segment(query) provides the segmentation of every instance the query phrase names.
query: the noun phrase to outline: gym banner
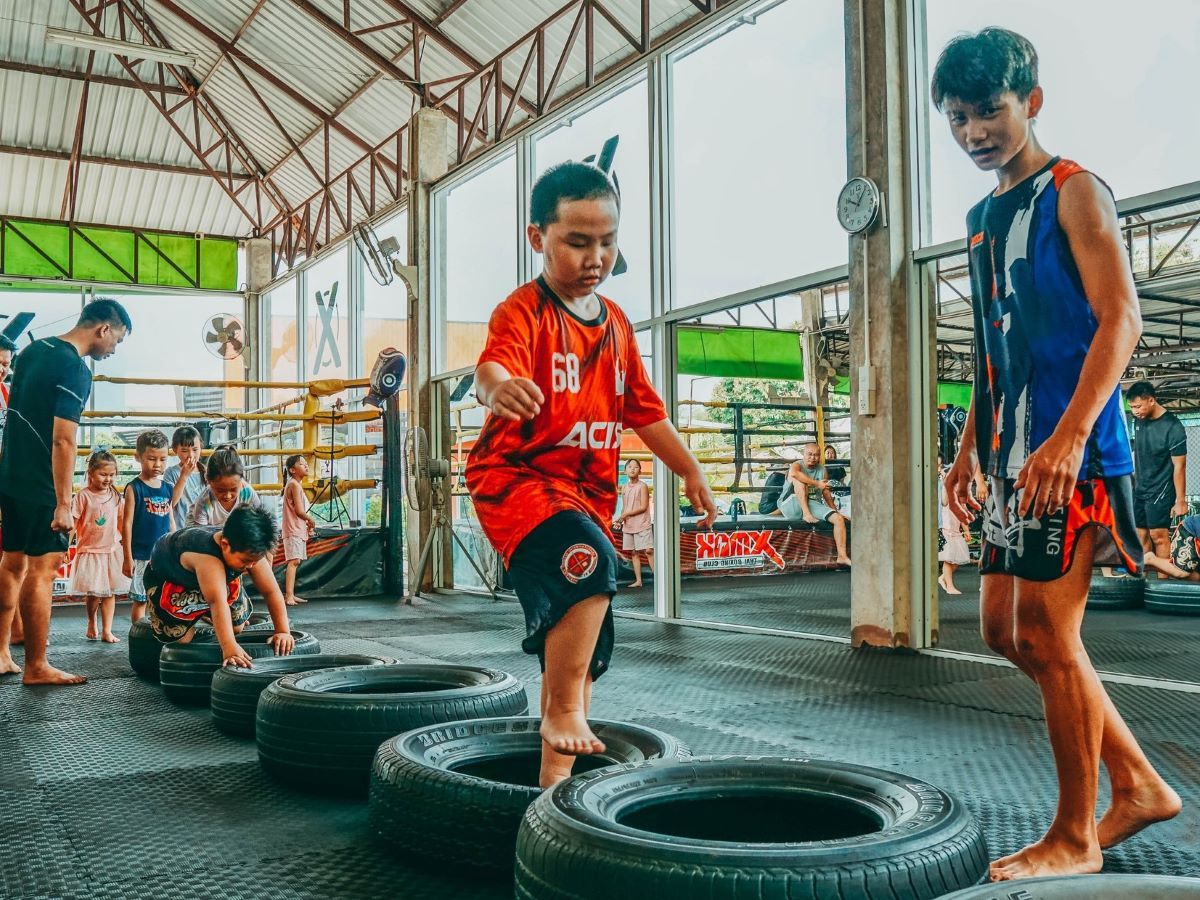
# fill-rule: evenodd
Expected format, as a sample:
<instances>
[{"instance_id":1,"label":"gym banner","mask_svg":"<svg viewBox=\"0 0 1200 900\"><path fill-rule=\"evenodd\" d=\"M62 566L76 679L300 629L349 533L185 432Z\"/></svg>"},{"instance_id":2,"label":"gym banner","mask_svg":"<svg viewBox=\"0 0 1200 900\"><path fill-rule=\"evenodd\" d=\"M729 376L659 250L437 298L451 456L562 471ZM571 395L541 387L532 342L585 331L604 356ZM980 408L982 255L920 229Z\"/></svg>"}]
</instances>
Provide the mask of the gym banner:
<instances>
[{"instance_id":1,"label":"gym banner","mask_svg":"<svg viewBox=\"0 0 1200 900\"><path fill-rule=\"evenodd\" d=\"M790 525L781 522L781 527L757 527L749 522L738 525L726 521L718 523L713 531L697 531L685 526L680 535L680 571L682 576L767 575L809 572L837 568L835 544L830 526ZM622 556L628 559L631 552L620 550Z\"/></svg>"}]
</instances>

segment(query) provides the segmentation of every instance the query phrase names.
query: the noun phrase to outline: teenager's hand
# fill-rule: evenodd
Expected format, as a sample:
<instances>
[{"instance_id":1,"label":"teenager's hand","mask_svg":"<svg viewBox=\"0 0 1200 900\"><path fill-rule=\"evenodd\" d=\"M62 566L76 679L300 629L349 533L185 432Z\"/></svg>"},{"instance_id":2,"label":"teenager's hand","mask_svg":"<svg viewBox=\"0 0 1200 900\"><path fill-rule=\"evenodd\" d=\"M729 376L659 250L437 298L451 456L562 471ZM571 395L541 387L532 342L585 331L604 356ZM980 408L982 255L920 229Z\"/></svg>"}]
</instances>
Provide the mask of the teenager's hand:
<instances>
[{"instance_id":1,"label":"teenager's hand","mask_svg":"<svg viewBox=\"0 0 1200 900\"><path fill-rule=\"evenodd\" d=\"M1178 516L1180 517L1188 515L1189 511L1189 503L1185 500L1178 500L1172 508L1170 513L1173 517Z\"/></svg>"},{"instance_id":2,"label":"teenager's hand","mask_svg":"<svg viewBox=\"0 0 1200 900\"><path fill-rule=\"evenodd\" d=\"M58 533L68 533L72 530L73 524L72 518L70 512L70 504L59 504L55 506L51 524L51 530Z\"/></svg>"},{"instance_id":3,"label":"teenager's hand","mask_svg":"<svg viewBox=\"0 0 1200 900\"><path fill-rule=\"evenodd\" d=\"M1036 450L1030 454L1020 472L1014 486L1020 494L1018 513L1021 518L1040 518L1047 513L1054 514L1069 504L1074 492L1082 463L1086 437L1081 440L1055 432Z\"/></svg>"},{"instance_id":4,"label":"teenager's hand","mask_svg":"<svg viewBox=\"0 0 1200 900\"><path fill-rule=\"evenodd\" d=\"M131 557L126 557L123 562L122 568L122 572L125 577L132 579L134 574L134 563Z\"/></svg>"},{"instance_id":5,"label":"teenager's hand","mask_svg":"<svg viewBox=\"0 0 1200 900\"><path fill-rule=\"evenodd\" d=\"M534 418L541 411L541 405L544 401L544 395L535 382L526 378L510 378L500 384L492 391L488 401L491 410L495 415L515 421Z\"/></svg>"},{"instance_id":6,"label":"teenager's hand","mask_svg":"<svg viewBox=\"0 0 1200 900\"><path fill-rule=\"evenodd\" d=\"M718 514L717 505L706 478L699 473L694 476L683 478L683 487L684 493L693 509L702 514L701 520L695 524L700 528L710 528Z\"/></svg>"},{"instance_id":7,"label":"teenager's hand","mask_svg":"<svg viewBox=\"0 0 1200 900\"><path fill-rule=\"evenodd\" d=\"M977 456L973 453L964 454L960 453L944 478L943 482L947 497L947 507L951 515L960 522L967 523L975 519L977 512L982 509L982 503L972 495L971 489L978 464Z\"/></svg>"},{"instance_id":8,"label":"teenager's hand","mask_svg":"<svg viewBox=\"0 0 1200 900\"><path fill-rule=\"evenodd\" d=\"M223 665L226 666L248 669L252 667L252 659L246 649L240 645L235 643L229 647L222 646Z\"/></svg>"},{"instance_id":9,"label":"teenager's hand","mask_svg":"<svg viewBox=\"0 0 1200 900\"><path fill-rule=\"evenodd\" d=\"M293 636L290 632L277 632L267 639L267 643L274 649L276 656L285 656L289 655L293 652L295 645L295 640Z\"/></svg>"}]
</instances>

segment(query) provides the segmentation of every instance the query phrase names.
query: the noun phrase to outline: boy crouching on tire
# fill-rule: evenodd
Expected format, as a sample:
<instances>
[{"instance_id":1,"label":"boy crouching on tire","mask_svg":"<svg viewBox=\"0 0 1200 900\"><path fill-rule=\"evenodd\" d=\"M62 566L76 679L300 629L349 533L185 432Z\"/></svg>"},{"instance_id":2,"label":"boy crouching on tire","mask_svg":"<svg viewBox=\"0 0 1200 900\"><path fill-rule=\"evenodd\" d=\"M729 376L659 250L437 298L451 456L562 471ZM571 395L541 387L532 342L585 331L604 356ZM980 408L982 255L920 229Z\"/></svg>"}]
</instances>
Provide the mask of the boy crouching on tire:
<instances>
[{"instance_id":1,"label":"boy crouching on tire","mask_svg":"<svg viewBox=\"0 0 1200 900\"><path fill-rule=\"evenodd\" d=\"M676 432L645 370L629 320L617 304L595 292L616 265L619 210L615 185L600 168L570 161L549 169L533 186L528 240L544 260L543 276L520 287L495 309L475 375L478 401L490 411L468 461L466 479L483 530L505 560L525 615L527 632L522 648L543 660L540 732L543 740L540 785L547 788L570 776L575 757L606 750L586 722L593 681L607 670L615 639L610 601L616 590L616 553L608 528L615 510L617 468L623 428L633 428L651 452L682 478L687 499L703 516L699 526L708 527L716 516L715 502L699 464Z\"/></svg>"},{"instance_id":2,"label":"boy crouching on tire","mask_svg":"<svg viewBox=\"0 0 1200 900\"><path fill-rule=\"evenodd\" d=\"M156 639L164 643L189 643L199 635L204 639L214 635L221 647L223 664L247 668L251 667L251 657L235 640L253 610L242 589L242 576L248 573L266 601L276 633L267 640L277 655L289 655L294 647L286 607L268 560L279 538L273 516L260 508L241 506L232 511L223 526L192 526L170 533L156 543L145 576L148 617Z\"/></svg>"}]
</instances>

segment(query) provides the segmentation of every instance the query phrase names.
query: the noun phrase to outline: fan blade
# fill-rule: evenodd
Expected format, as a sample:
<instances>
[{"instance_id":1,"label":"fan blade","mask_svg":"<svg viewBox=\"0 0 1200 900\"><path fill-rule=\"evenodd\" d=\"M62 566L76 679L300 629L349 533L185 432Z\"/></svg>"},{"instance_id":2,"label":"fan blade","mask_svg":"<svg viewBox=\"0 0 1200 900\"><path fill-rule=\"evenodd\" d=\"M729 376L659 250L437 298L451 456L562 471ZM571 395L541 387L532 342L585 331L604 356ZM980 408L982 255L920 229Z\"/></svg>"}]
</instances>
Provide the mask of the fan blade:
<instances>
[{"instance_id":1,"label":"fan blade","mask_svg":"<svg viewBox=\"0 0 1200 900\"><path fill-rule=\"evenodd\" d=\"M235 355L240 355L244 347L243 342L236 337L229 340L228 344Z\"/></svg>"},{"instance_id":2,"label":"fan blade","mask_svg":"<svg viewBox=\"0 0 1200 900\"><path fill-rule=\"evenodd\" d=\"M223 333L217 332L211 332L205 336L205 341L208 343L221 343L224 339Z\"/></svg>"}]
</instances>

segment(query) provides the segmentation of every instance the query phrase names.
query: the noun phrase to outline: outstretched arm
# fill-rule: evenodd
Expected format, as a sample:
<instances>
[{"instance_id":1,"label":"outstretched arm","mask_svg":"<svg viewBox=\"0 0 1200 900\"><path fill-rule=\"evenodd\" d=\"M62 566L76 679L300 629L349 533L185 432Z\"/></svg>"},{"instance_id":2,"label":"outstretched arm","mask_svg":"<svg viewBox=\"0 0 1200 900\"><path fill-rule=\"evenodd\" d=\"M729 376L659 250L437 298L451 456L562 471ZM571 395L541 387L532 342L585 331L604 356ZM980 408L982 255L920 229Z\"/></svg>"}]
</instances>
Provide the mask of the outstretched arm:
<instances>
[{"instance_id":1,"label":"outstretched arm","mask_svg":"<svg viewBox=\"0 0 1200 900\"><path fill-rule=\"evenodd\" d=\"M291 634L290 625L285 601L271 567L269 557L264 557L252 566L249 573L252 581L266 601L274 628L274 634L269 640L277 655L289 655L293 650L295 642Z\"/></svg>"},{"instance_id":2,"label":"outstretched arm","mask_svg":"<svg viewBox=\"0 0 1200 900\"><path fill-rule=\"evenodd\" d=\"M693 507L702 514L702 520L696 524L700 527L709 527L715 519L718 513L715 500L698 461L684 443L678 432L669 419L663 419L655 423L634 430L653 454L663 460L664 464L683 480L684 493Z\"/></svg>"}]
</instances>

